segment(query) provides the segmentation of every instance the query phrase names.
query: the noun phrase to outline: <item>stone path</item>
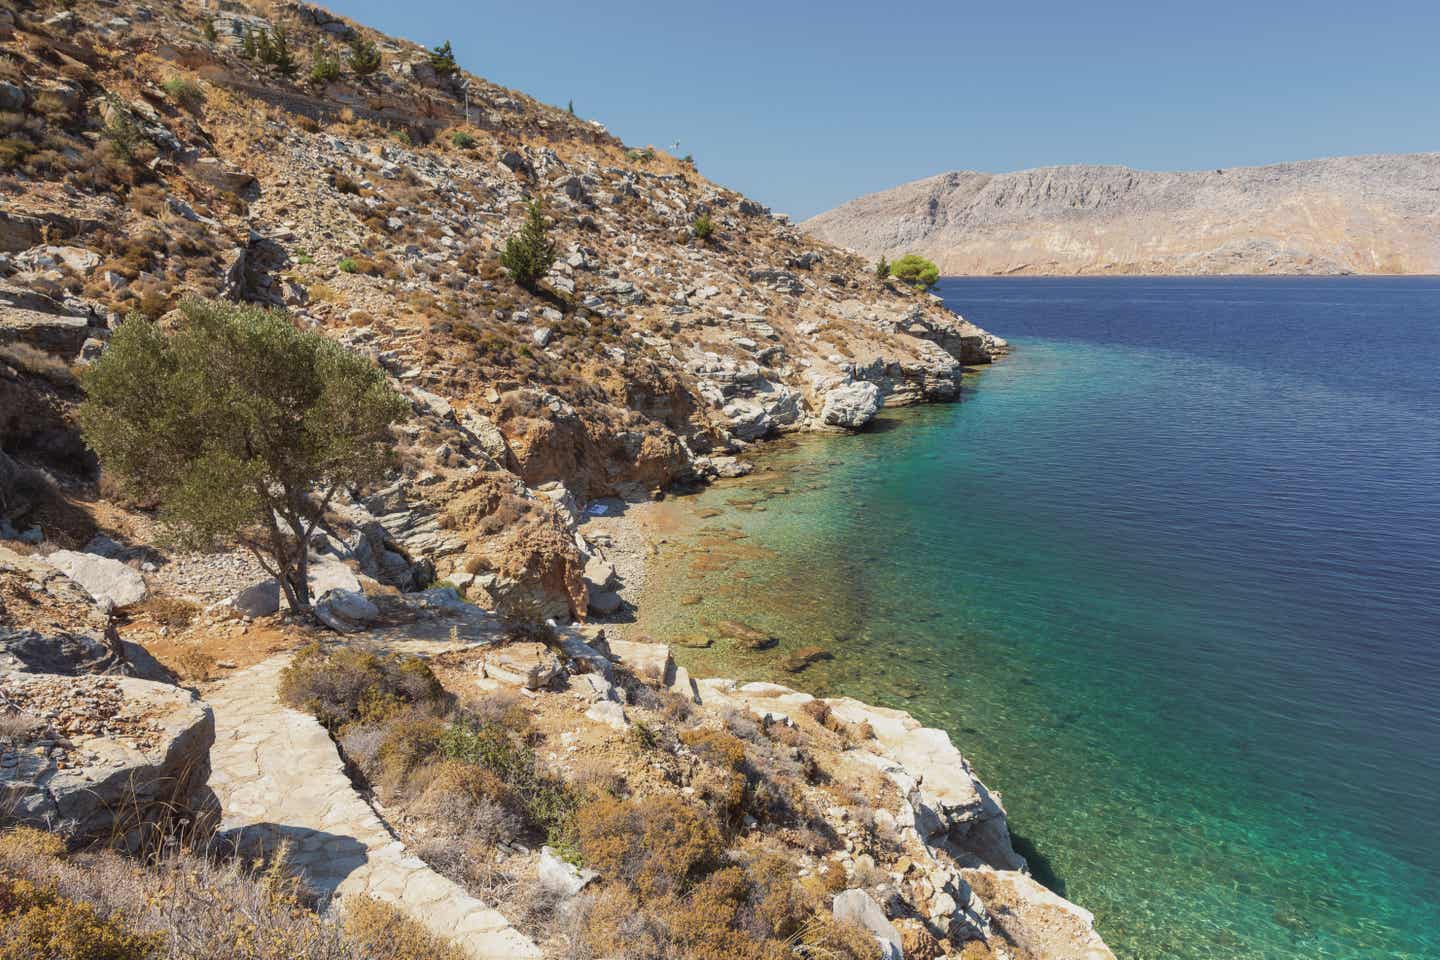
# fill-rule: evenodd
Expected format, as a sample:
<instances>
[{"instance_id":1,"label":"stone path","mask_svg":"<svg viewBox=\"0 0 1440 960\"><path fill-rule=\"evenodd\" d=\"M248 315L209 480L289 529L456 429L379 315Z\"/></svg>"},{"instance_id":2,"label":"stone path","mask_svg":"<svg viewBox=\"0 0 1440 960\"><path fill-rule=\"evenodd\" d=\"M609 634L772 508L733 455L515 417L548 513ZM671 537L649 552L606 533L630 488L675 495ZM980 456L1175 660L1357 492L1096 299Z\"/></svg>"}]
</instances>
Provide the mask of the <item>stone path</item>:
<instances>
[{"instance_id":1,"label":"stone path","mask_svg":"<svg viewBox=\"0 0 1440 960\"><path fill-rule=\"evenodd\" d=\"M476 960L506 960L541 957L538 947L511 926L502 914L471 896L407 851L350 783L337 749L324 728L314 718L282 706L278 699L278 677L290 658L281 655L234 674L211 689L206 697L215 714L216 741L211 754L211 787L223 807L222 830L246 847L258 844L269 850L283 840L291 841L292 864L311 887L326 898L362 894L393 903L437 934L456 943Z\"/></svg>"}]
</instances>

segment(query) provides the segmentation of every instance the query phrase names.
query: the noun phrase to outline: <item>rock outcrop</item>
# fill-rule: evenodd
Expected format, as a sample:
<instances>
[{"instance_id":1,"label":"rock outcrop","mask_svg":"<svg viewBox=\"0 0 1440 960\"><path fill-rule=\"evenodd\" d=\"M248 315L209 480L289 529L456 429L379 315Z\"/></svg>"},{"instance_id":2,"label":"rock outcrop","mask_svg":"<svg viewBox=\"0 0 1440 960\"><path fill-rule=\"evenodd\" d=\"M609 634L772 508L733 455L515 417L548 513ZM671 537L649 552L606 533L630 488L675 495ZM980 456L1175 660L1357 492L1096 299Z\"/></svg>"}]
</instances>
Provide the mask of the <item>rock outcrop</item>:
<instances>
[{"instance_id":1,"label":"rock outcrop","mask_svg":"<svg viewBox=\"0 0 1440 960\"><path fill-rule=\"evenodd\" d=\"M1440 153L1346 157L1262 166L1175 173L1139 171L1117 166L1059 166L999 174L953 171L855 199L800 224L810 235L874 257L920 252L936 262L944 274L1432 274L1440 272L1440 211L1435 186L1440 180Z\"/></svg>"},{"instance_id":2,"label":"rock outcrop","mask_svg":"<svg viewBox=\"0 0 1440 960\"><path fill-rule=\"evenodd\" d=\"M0 695L13 724L22 717L31 723L31 732L11 741L10 751L0 758L0 796L11 819L59 832L73 842L119 842L134 849L146 842L158 824L187 820L194 824L215 812L203 787L209 775L209 752L215 733L213 713L190 690L135 678L11 673L0 675Z\"/></svg>"}]
</instances>

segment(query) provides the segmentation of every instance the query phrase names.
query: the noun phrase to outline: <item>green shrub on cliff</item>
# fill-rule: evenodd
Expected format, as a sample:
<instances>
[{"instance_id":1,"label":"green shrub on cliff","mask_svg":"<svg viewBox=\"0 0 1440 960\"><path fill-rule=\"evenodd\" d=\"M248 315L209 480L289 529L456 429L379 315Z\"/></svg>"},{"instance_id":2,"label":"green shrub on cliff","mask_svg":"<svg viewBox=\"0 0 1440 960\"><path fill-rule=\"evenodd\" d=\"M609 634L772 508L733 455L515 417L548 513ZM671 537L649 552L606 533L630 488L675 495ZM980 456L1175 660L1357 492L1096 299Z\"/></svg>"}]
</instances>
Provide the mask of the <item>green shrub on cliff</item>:
<instances>
[{"instance_id":1,"label":"green shrub on cliff","mask_svg":"<svg viewBox=\"0 0 1440 960\"><path fill-rule=\"evenodd\" d=\"M109 347L81 379L88 396L78 415L84 437L108 472L137 497L159 501L161 519L178 543L200 548L233 541L250 550L280 585L294 610L310 605L307 546L336 491L369 482L386 468L390 425L408 415L408 403L388 386L383 373L364 358L317 333L298 330L283 312L245 305L189 299L181 304L183 318L173 333L136 314L118 327Z\"/></svg>"},{"instance_id":2,"label":"green shrub on cliff","mask_svg":"<svg viewBox=\"0 0 1440 960\"><path fill-rule=\"evenodd\" d=\"M366 77L375 74L379 69L382 63L382 55L376 44L364 37L358 36L350 43L350 53L347 59L348 64L353 73L359 77Z\"/></svg>"},{"instance_id":3,"label":"green shrub on cliff","mask_svg":"<svg viewBox=\"0 0 1440 960\"><path fill-rule=\"evenodd\" d=\"M921 289L927 289L935 285L939 278L939 269L934 263L916 254L906 254L889 265L890 274L904 282Z\"/></svg>"}]
</instances>

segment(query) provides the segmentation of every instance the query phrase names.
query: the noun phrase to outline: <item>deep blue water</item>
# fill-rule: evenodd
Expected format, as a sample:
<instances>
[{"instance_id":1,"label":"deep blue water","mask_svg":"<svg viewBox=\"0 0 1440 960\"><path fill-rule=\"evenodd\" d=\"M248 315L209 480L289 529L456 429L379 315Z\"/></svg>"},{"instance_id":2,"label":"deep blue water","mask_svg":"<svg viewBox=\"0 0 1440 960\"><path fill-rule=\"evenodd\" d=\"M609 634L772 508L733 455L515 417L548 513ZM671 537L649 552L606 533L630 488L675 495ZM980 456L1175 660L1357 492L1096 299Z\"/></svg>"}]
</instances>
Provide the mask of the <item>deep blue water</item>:
<instances>
[{"instance_id":1,"label":"deep blue water","mask_svg":"<svg viewBox=\"0 0 1440 960\"><path fill-rule=\"evenodd\" d=\"M696 540L697 563L664 590L706 597L697 606L651 600L641 618L654 634L704 631L715 617L741 615L785 638L778 653L686 649L680 658L698 669L775 678L786 647L819 640L837 655L791 683L893 703L947 729L1003 799L1040 877L1097 914L1099 929L1123 958L1440 958L1440 279L947 279L939 290L957 311L1014 342L1014 356L969 378L963 403L902 413L861 438L801 441L772 454L762 476L712 488L684 505L722 510L705 528L749 535Z\"/></svg>"}]
</instances>

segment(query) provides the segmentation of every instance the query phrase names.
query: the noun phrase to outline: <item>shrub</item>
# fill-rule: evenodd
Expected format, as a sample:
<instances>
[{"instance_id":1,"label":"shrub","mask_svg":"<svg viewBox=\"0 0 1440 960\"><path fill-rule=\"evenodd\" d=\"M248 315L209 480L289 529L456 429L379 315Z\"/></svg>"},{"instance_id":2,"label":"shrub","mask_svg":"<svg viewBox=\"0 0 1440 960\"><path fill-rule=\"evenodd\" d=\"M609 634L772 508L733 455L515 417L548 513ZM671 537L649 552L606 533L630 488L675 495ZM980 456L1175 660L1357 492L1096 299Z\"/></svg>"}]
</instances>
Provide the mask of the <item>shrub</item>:
<instances>
[{"instance_id":1,"label":"shrub","mask_svg":"<svg viewBox=\"0 0 1440 960\"><path fill-rule=\"evenodd\" d=\"M692 231L694 236L702 241L709 240L713 234L715 229L714 223L708 214L703 213L696 218L692 226Z\"/></svg>"},{"instance_id":2,"label":"shrub","mask_svg":"<svg viewBox=\"0 0 1440 960\"><path fill-rule=\"evenodd\" d=\"M608 877L620 879L632 886L643 899L680 894L717 862L722 849L719 836L710 818L676 797L664 796L650 799L621 801L606 796L585 804L577 814L579 847L587 864Z\"/></svg>"},{"instance_id":3,"label":"shrub","mask_svg":"<svg viewBox=\"0 0 1440 960\"><path fill-rule=\"evenodd\" d=\"M187 78L179 76L175 76L166 80L163 85L167 97L185 109L193 111L198 109L203 105L205 98L204 92L197 83Z\"/></svg>"},{"instance_id":4,"label":"shrub","mask_svg":"<svg viewBox=\"0 0 1440 960\"><path fill-rule=\"evenodd\" d=\"M447 757L488 770L498 776L513 798L512 808L523 815L528 824L543 833L551 844L564 848L573 847L577 798L564 782L544 773L532 748L512 731L495 724L478 724L465 719L451 723L440 740L439 752Z\"/></svg>"},{"instance_id":5,"label":"shrub","mask_svg":"<svg viewBox=\"0 0 1440 960\"><path fill-rule=\"evenodd\" d=\"M344 911L343 928L345 938L354 949L368 960L466 960L468 954L431 933L421 924L402 913L394 906L367 896L347 898Z\"/></svg>"},{"instance_id":6,"label":"shrub","mask_svg":"<svg viewBox=\"0 0 1440 960\"><path fill-rule=\"evenodd\" d=\"M890 264L890 274L904 282L921 289L929 289L939 280L939 270L934 263L915 254L907 254Z\"/></svg>"},{"instance_id":7,"label":"shrub","mask_svg":"<svg viewBox=\"0 0 1440 960\"><path fill-rule=\"evenodd\" d=\"M382 64L382 56L378 47L370 40L362 36L358 36L350 42L350 51L347 62L352 72L359 77L367 77L376 73Z\"/></svg>"},{"instance_id":8,"label":"shrub","mask_svg":"<svg viewBox=\"0 0 1440 960\"><path fill-rule=\"evenodd\" d=\"M109 105L109 119L101 133L102 138L109 144L112 152L117 158L132 164L145 162L151 146L149 140L126 107L117 98L111 98Z\"/></svg>"},{"instance_id":9,"label":"shrub","mask_svg":"<svg viewBox=\"0 0 1440 960\"><path fill-rule=\"evenodd\" d=\"M459 68L454 56L450 41L447 40L440 45L434 48L429 56L429 62L436 75L443 78L451 77L458 73Z\"/></svg>"},{"instance_id":10,"label":"shrub","mask_svg":"<svg viewBox=\"0 0 1440 960\"><path fill-rule=\"evenodd\" d=\"M451 140L454 147L461 149L472 149L476 144L476 139L471 135L463 131L457 131L452 135Z\"/></svg>"},{"instance_id":11,"label":"shrub","mask_svg":"<svg viewBox=\"0 0 1440 960\"><path fill-rule=\"evenodd\" d=\"M642 150L640 149L629 149L626 154L627 158L633 161L645 163L654 160L655 156L655 151L648 147Z\"/></svg>"},{"instance_id":12,"label":"shrub","mask_svg":"<svg viewBox=\"0 0 1440 960\"><path fill-rule=\"evenodd\" d=\"M338 79L341 73L340 63L325 44L316 44L312 53L312 62L309 78L310 82L319 84L332 82Z\"/></svg>"},{"instance_id":13,"label":"shrub","mask_svg":"<svg viewBox=\"0 0 1440 960\"><path fill-rule=\"evenodd\" d=\"M28 881L0 876L0 926L5 932L4 942L0 946L0 960L30 960L34 958L55 958L59 960L146 960L159 954L161 939L156 935L141 935L128 930L114 919L101 917L91 905L61 897Z\"/></svg>"},{"instance_id":14,"label":"shrub","mask_svg":"<svg viewBox=\"0 0 1440 960\"><path fill-rule=\"evenodd\" d=\"M383 656L362 650L344 649L329 650L317 643L302 648L282 674L279 692L282 702L312 714L333 732L354 721L381 722L410 705L435 705L443 700L444 692L438 680L425 662L419 658L396 655Z\"/></svg>"},{"instance_id":15,"label":"shrub","mask_svg":"<svg viewBox=\"0 0 1440 960\"><path fill-rule=\"evenodd\" d=\"M532 289L537 280L549 272L556 259L556 247L549 235L541 202L536 198L528 207L526 222L519 233L508 239L500 256L501 262L518 285Z\"/></svg>"},{"instance_id":16,"label":"shrub","mask_svg":"<svg viewBox=\"0 0 1440 960\"><path fill-rule=\"evenodd\" d=\"M339 261L338 268L342 273L353 274L359 272L359 265L356 259L352 257L347 257Z\"/></svg>"},{"instance_id":17,"label":"shrub","mask_svg":"<svg viewBox=\"0 0 1440 960\"><path fill-rule=\"evenodd\" d=\"M78 413L83 435L102 463L131 491L156 498L168 533L178 542L202 549L232 539L245 546L280 583L293 610L309 608L308 543L336 491L365 484L385 467L390 425L409 414L409 404L390 387L378 367L322 335L298 330L284 313L253 306L190 299L182 303L183 320L173 334L163 331L153 322L133 315L118 327L107 350L81 378L88 397Z\"/></svg>"},{"instance_id":18,"label":"shrub","mask_svg":"<svg viewBox=\"0 0 1440 960\"><path fill-rule=\"evenodd\" d=\"M35 149L34 144L23 138L15 137L0 138L0 169L10 170L20 166Z\"/></svg>"},{"instance_id":19,"label":"shrub","mask_svg":"<svg viewBox=\"0 0 1440 960\"><path fill-rule=\"evenodd\" d=\"M877 263L875 269L875 275L877 279L883 280L888 278L891 274L891 266L888 260L882 254Z\"/></svg>"}]
</instances>

